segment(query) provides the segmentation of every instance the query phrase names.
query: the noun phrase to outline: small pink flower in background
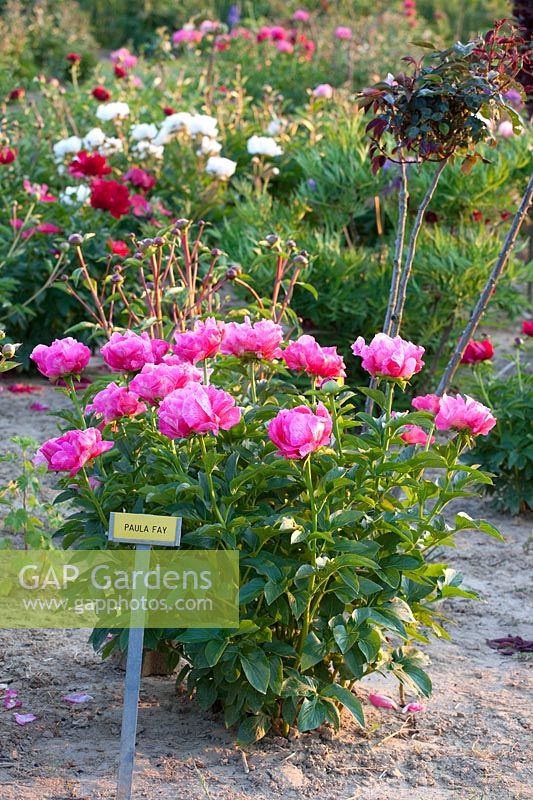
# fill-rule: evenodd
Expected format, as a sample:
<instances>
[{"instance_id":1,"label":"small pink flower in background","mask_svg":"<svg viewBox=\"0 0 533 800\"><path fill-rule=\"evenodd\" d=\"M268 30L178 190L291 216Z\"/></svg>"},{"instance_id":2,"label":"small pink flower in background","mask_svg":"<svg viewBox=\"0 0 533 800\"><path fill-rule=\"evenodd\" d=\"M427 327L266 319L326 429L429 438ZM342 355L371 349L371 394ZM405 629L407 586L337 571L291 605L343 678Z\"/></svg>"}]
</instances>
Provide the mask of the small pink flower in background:
<instances>
[{"instance_id":1,"label":"small pink flower in background","mask_svg":"<svg viewBox=\"0 0 533 800\"><path fill-rule=\"evenodd\" d=\"M5 691L2 704L4 709L11 710L22 706L22 702L18 696L18 691L14 689L7 688Z\"/></svg>"},{"instance_id":2,"label":"small pink flower in background","mask_svg":"<svg viewBox=\"0 0 533 800\"><path fill-rule=\"evenodd\" d=\"M169 394L162 402L158 411L160 432L172 439L184 438L192 434L203 434L211 431L218 435L219 429L228 430L239 423L241 416L241 411L235 404L235 399L228 393L213 386L204 386L198 383L191 382L184 387L176 390Z\"/></svg>"},{"instance_id":3,"label":"small pink flower in background","mask_svg":"<svg viewBox=\"0 0 533 800\"><path fill-rule=\"evenodd\" d=\"M125 387L121 387L113 382L95 395L91 404L86 407L86 413L95 413L101 416L105 424L125 416L134 416L146 412L146 405L139 401L138 395L134 391L130 391Z\"/></svg>"},{"instance_id":4,"label":"small pink flower in background","mask_svg":"<svg viewBox=\"0 0 533 800\"><path fill-rule=\"evenodd\" d=\"M7 386L8 391L14 394L28 394L42 391L42 387L38 386L34 386L30 384L17 383Z\"/></svg>"},{"instance_id":5,"label":"small pink flower in background","mask_svg":"<svg viewBox=\"0 0 533 800\"><path fill-rule=\"evenodd\" d=\"M370 692L367 697L369 701L374 707L381 708L392 709L397 710L398 708L397 704L390 698L386 696L381 695L377 693Z\"/></svg>"},{"instance_id":6,"label":"small pink flower in background","mask_svg":"<svg viewBox=\"0 0 533 800\"><path fill-rule=\"evenodd\" d=\"M187 361L193 364L214 356L220 351L220 347L225 335L225 326L223 322L217 322L212 316L203 321L197 321L192 331L175 333L175 343L173 347L174 353L180 357L183 361Z\"/></svg>"},{"instance_id":7,"label":"small pink flower in background","mask_svg":"<svg viewBox=\"0 0 533 800\"><path fill-rule=\"evenodd\" d=\"M280 52L291 54L294 52L294 46L288 41L284 40L280 40L276 42L276 49Z\"/></svg>"},{"instance_id":8,"label":"small pink flower in background","mask_svg":"<svg viewBox=\"0 0 533 800\"><path fill-rule=\"evenodd\" d=\"M312 95L316 98L331 99L333 95L333 87L327 83L317 85L313 90Z\"/></svg>"},{"instance_id":9,"label":"small pink flower in background","mask_svg":"<svg viewBox=\"0 0 533 800\"><path fill-rule=\"evenodd\" d=\"M303 9L297 9L294 13L292 17L293 20L299 22L306 22L310 19L310 14L307 10Z\"/></svg>"},{"instance_id":10,"label":"small pink flower in background","mask_svg":"<svg viewBox=\"0 0 533 800\"><path fill-rule=\"evenodd\" d=\"M509 138L514 135L513 124L508 120L504 120L499 124L497 132L498 132L498 135L504 138Z\"/></svg>"},{"instance_id":11,"label":"small pink flower in background","mask_svg":"<svg viewBox=\"0 0 533 800\"><path fill-rule=\"evenodd\" d=\"M24 190L29 194L35 196L38 201L48 203L57 201L57 197L49 193L47 184L43 184L31 183L28 179L24 179L23 184Z\"/></svg>"},{"instance_id":12,"label":"small pink flower in background","mask_svg":"<svg viewBox=\"0 0 533 800\"><path fill-rule=\"evenodd\" d=\"M129 198L130 204L131 209L134 216L141 217L145 217L150 215L153 211L152 206L146 199L143 195L139 194L134 194Z\"/></svg>"},{"instance_id":13,"label":"small pink flower in background","mask_svg":"<svg viewBox=\"0 0 533 800\"><path fill-rule=\"evenodd\" d=\"M34 402L29 405L30 410L37 412L44 412L48 411L50 407L48 405L37 402Z\"/></svg>"},{"instance_id":14,"label":"small pink flower in background","mask_svg":"<svg viewBox=\"0 0 533 800\"><path fill-rule=\"evenodd\" d=\"M14 148L10 148L6 146L0 148L0 165L7 165L11 163L15 160L18 151Z\"/></svg>"},{"instance_id":15,"label":"small pink flower in background","mask_svg":"<svg viewBox=\"0 0 533 800\"><path fill-rule=\"evenodd\" d=\"M417 444L426 445L428 441L428 434L420 426L409 424L404 426L403 431L400 435L400 437L405 443L415 445ZM435 441L435 437L432 435L430 442L432 445Z\"/></svg>"},{"instance_id":16,"label":"small pink flower in background","mask_svg":"<svg viewBox=\"0 0 533 800\"><path fill-rule=\"evenodd\" d=\"M282 327L270 320L261 320L251 325L250 317L246 317L245 322L240 324L235 322L225 323L225 335L221 343L220 352L227 355L234 355L240 357L248 355L268 360L272 360L282 355L279 345L284 337Z\"/></svg>"},{"instance_id":17,"label":"small pink flower in background","mask_svg":"<svg viewBox=\"0 0 533 800\"><path fill-rule=\"evenodd\" d=\"M338 26L335 30L334 34L337 39L342 40L349 40L352 36L352 32L351 28L344 26Z\"/></svg>"},{"instance_id":18,"label":"small pink flower in background","mask_svg":"<svg viewBox=\"0 0 533 800\"><path fill-rule=\"evenodd\" d=\"M287 459L300 459L322 447L329 445L331 439L332 425L332 418L324 405L319 403L315 412L309 407L303 405L290 409L283 409L270 422L268 426L268 435L280 453Z\"/></svg>"},{"instance_id":19,"label":"small pink flower in background","mask_svg":"<svg viewBox=\"0 0 533 800\"><path fill-rule=\"evenodd\" d=\"M521 332L526 335L529 336L533 336L533 320L523 320L522 325Z\"/></svg>"},{"instance_id":20,"label":"small pink flower in background","mask_svg":"<svg viewBox=\"0 0 533 800\"><path fill-rule=\"evenodd\" d=\"M425 711L425 706L418 702L411 702L406 705L401 710L403 714L413 713L417 713Z\"/></svg>"},{"instance_id":21,"label":"small pink flower in background","mask_svg":"<svg viewBox=\"0 0 533 800\"><path fill-rule=\"evenodd\" d=\"M146 363L154 363L155 359L151 341L147 335L140 335L128 330L123 334L116 332L112 334L110 340L101 348L100 352L106 363L113 371L123 371L132 372L139 371Z\"/></svg>"},{"instance_id":22,"label":"small pink flower in background","mask_svg":"<svg viewBox=\"0 0 533 800\"><path fill-rule=\"evenodd\" d=\"M63 339L57 339L49 346L41 344L36 346L29 357L35 362L40 373L51 380L69 375L79 375L88 364L91 356L91 350L85 345L71 337L67 337Z\"/></svg>"},{"instance_id":23,"label":"small pink flower in background","mask_svg":"<svg viewBox=\"0 0 533 800\"><path fill-rule=\"evenodd\" d=\"M354 355L361 357L363 369L375 376L397 378L407 380L420 371L424 364L422 359L425 349L397 336L392 338L384 333L377 333L368 346L362 336L351 346Z\"/></svg>"},{"instance_id":24,"label":"small pink flower in background","mask_svg":"<svg viewBox=\"0 0 533 800\"><path fill-rule=\"evenodd\" d=\"M434 394L426 394L428 395L414 397L412 401L412 405L416 410L423 411L428 411L434 414L438 413L440 406L440 397Z\"/></svg>"},{"instance_id":25,"label":"small pink flower in background","mask_svg":"<svg viewBox=\"0 0 533 800\"><path fill-rule=\"evenodd\" d=\"M122 258L126 258L130 254L130 250L126 242L122 240L115 240L109 239L106 243L108 247L112 254L117 255Z\"/></svg>"},{"instance_id":26,"label":"small pink flower in background","mask_svg":"<svg viewBox=\"0 0 533 800\"><path fill-rule=\"evenodd\" d=\"M62 233L63 229L56 225L52 223L41 223L34 227L29 228L22 233L22 238L27 239L36 234L51 235L58 234Z\"/></svg>"},{"instance_id":27,"label":"small pink flower in background","mask_svg":"<svg viewBox=\"0 0 533 800\"><path fill-rule=\"evenodd\" d=\"M23 726L37 720L37 716L31 713L21 714L16 712L13 716L15 723L21 726Z\"/></svg>"},{"instance_id":28,"label":"small pink flower in background","mask_svg":"<svg viewBox=\"0 0 533 800\"><path fill-rule=\"evenodd\" d=\"M304 334L295 341L291 341L282 354L287 366L292 370L305 372L325 380L335 379L345 377L345 365L342 357L337 352L336 347L321 347L314 337Z\"/></svg>"},{"instance_id":29,"label":"small pink flower in background","mask_svg":"<svg viewBox=\"0 0 533 800\"><path fill-rule=\"evenodd\" d=\"M191 364L185 361L179 364L170 364L166 363L145 365L140 372L133 380L130 385L130 389L143 399L151 403L155 403L177 389L182 388L191 381L200 382L203 374Z\"/></svg>"},{"instance_id":30,"label":"small pink flower in background","mask_svg":"<svg viewBox=\"0 0 533 800\"><path fill-rule=\"evenodd\" d=\"M33 462L35 466L46 465L49 471L67 471L72 477L90 461L114 447L113 442L102 440L101 432L96 428L89 428L84 430L71 430L59 437L48 440L40 447L35 456Z\"/></svg>"},{"instance_id":31,"label":"small pink flower in background","mask_svg":"<svg viewBox=\"0 0 533 800\"><path fill-rule=\"evenodd\" d=\"M135 67L138 62L138 58L133 54L125 47L122 47L110 53L110 60L115 64L120 64L126 69L131 69Z\"/></svg>"},{"instance_id":32,"label":"small pink flower in background","mask_svg":"<svg viewBox=\"0 0 533 800\"><path fill-rule=\"evenodd\" d=\"M184 43L188 44L201 42L203 36L202 31L191 28L184 27L173 34L172 39L173 44L178 45Z\"/></svg>"},{"instance_id":33,"label":"small pink flower in background","mask_svg":"<svg viewBox=\"0 0 533 800\"><path fill-rule=\"evenodd\" d=\"M14 218L10 220L10 222L11 226L16 230L18 230L22 228L24 224L23 220L19 218Z\"/></svg>"},{"instance_id":34,"label":"small pink flower in background","mask_svg":"<svg viewBox=\"0 0 533 800\"><path fill-rule=\"evenodd\" d=\"M497 422L489 409L485 406L467 395L463 397L459 394L454 397L445 395L441 398L439 410L435 419L435 425L438 430L467 430L473 435L487 435Z\"/></svg>"},{"instance_id":35,"label":"small pink flower in background","mask_svg":"<svg viewBox=\"0 0 533 800\"><path fill-rule=\"evenodd\" d=\"M286 29L281 26L274 26L270 28L270 38L274 41L280 41L288 38L289 33Z\"/></svg>"},{"instance_id":36,"label":"small pink flower in background","mask_svg":"<svg viewBox=\"0 0 533 800\"><path fill-rule=\"evenodd\" d=\"M133 167L128 170L124 176L124 181L138 188L140 188L146 191L150 190L156 183L156 178L152 175L141 168L137 167Z\"/></svg>"},{"instance_id":37,"label":"small pink flower in background","mask_svg":"<svg viewBox=\"0 0 533 800\"><path fill-rule=\"evenodd\" d=\"M81 704L94 700L93 696L87 693L83 692L76 692L78 693L73 693L63 696L62 699L64 701L71 704Z\"/></svg>"},{"instance_id":38,"label":"small pink flower in background","mask_svg":"<svg viewBox=\"0 0 533 800\"><path fill-rule=\"evenodd\" d=\"M468 364L478 363L492 358L494 354L494 349L491 340L486 338L478 341L472 340L468 343L461 360L461 363Z\"/></svg>"}]
</instances>

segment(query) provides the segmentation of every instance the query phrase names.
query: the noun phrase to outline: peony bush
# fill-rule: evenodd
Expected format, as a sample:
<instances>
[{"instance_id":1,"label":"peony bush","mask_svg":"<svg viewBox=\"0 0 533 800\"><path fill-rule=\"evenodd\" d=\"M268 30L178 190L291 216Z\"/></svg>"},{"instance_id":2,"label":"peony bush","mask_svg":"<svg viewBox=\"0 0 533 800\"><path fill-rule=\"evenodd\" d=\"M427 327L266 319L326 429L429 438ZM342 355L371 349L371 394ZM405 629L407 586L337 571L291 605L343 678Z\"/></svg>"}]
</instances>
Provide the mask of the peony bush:
<instances>
[{"instance_id":1,"label":"peony bush","mask_svg":"<svg viewBox=\"0 0 533 800\"><path fill-rule=\"evenodd\" d=\"M287 736L291 726L307 732L327 722L338 729L344 709L364 726L364 712L356 691L361 678L375 672L397 677L415 705L432 691L424 656L416 647L431 635L445 636L438 602L450 596L473 596L461 586L461 576L433 556L436 548L452 544L459 530L474 529L498 536L491 524L446 507L475 493L476 485L491 484L488 475L461 462L461 456L497 424L489 408L467 396L417 397L408 413L396 410L412 376L424 368L424 347L380 333L366 345L361 337L352 346L377 388L351 387L344 383L346 364L334 347L325 347L307 334L287 341L286 329L266 312L242 323L208 317L182 328L168 324L162 332L156 321L148 331L114 330L100 352L111 373L95 381L82 395L75 388L85 361L83 348L72 337L36 347L32 357L51 381L61 381L74 404L64 415L61 435L41 445L35 460L57 474L61 503L68 503L71 510L55 538L61 546L89 549L109 548L106 533L109 514L114 511L180 515L183 519L182 547L189 549L237 549L241 560L240 627L234 630L146 630L144 647L166 652L171 666L182 660L180 678L202 708L222 711L227 726L237 726L241 745L255 741L273 729ZM127 632L94 631L92 640L105 655L127 645ZM375 401L373 415L360 410L368 395Z\"/></svg>"}]
</instances>

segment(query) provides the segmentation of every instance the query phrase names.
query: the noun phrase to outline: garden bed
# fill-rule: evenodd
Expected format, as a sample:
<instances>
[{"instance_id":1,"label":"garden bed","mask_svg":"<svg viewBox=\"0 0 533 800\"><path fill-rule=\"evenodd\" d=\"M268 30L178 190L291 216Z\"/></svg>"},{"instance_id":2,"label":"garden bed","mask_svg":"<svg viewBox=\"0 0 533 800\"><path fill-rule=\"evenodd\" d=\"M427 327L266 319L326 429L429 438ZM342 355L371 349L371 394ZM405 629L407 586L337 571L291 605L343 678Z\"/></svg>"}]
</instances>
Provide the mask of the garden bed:
<instances>
[{"instance_id":1,"label":"garden bed","mask_svg":"<svg viewBox=\"0 0 533 800\"><path fill-rule=\"evenodd\" d=\"M533 518L496 515L483 503L482 513L502 531L507 543L467 531L458 537L458 550L446 555L452 566L463 573L466 585L480 592L482 603L460 599L446 600L445 611L451 621L452 642L439 641L425 648L430 657L434 693L413 729L402 714L372 707L364 701L365 689L396 691L375 676L362 683L360 692L368 727L363 733L347 714L341 732L335 736L328 727L287 740L270 736L247 751L246 760L235 747L233 733L225 730L218 714L203 712L168 678L145 678L142 685L134 798L197 799L335 798L368 800L440 798L522 800L533 797L531 766L527 743L533 727L533 716L527 698L532 686L533 659L525 654L504 657L487 646L486 640L511 634L533 639L527 618L533 549ZM0 632L0 683L9 681L24 702L23 711L36 713L39 720L21 729L13 722L11 711L0 710L0 795L3 800L97 800L114 796L124 673L112 660L102 664L87 642L88 631L5 631ZM54 408L63 400L45 384L41 392L32 396L3 393L1 431L4 440L15 433L43 439L55 433L55 423L50 417L27 410L35 399ZM84 690L95 698L85 705L70 706L61 699L65 693ZM481 513L476 501L472 516Z\"/></svg>"}]
</instances>

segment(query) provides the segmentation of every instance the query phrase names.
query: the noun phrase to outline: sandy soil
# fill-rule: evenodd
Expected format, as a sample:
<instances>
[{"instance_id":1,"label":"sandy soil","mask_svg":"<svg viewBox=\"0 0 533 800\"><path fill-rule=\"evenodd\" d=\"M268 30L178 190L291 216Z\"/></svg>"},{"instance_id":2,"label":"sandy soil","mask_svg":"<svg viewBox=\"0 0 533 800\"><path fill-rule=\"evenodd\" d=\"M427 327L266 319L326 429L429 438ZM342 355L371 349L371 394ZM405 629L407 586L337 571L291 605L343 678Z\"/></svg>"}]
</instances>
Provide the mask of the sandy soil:
<instances>
[{"instance_id":1,"label":"sandy soil","mask_svg":"<svg viewBox=\"0 0 533 800\"><path fill-rule=\"evenodd\" d=\"M465 533L447 559L464 574L466 584L481 593L481 603L458 599L445 603L453 642L439 641L426 648L435 692L413 728L399 713L374 709L364 701L367 689L396 691L382 679L370 678L360 689L368 722L364 733L347 718L340 735L326 729L287 740L273 736L249 749L245 760L216 714L203 713L167 678L143 678L140 710L134 798L156 800L266 800L271 798L341 800L525 800L533 798L532 737L533 657L524 655L503 656L486 646L486 639L511 634L533 639L533 628L530 623L533 515L513 519L495 514L482 501L469 512L490 517L505 535L506 545L488 537ZM4 631L0 631L0 682L10 682L25 703L21 711L37 713L39 720L22 728L13 723L12 712L0 709L0 800L110 800L114 798L124 672L114 662L101 663L87 643L87 631ZM55 422L47 416L27 410L34 399L56 408L58 399L48 387L36 396L0 394L0 432L3 441L15 432L43 439L55 433ZM60 699L67 691L87 690L95 699L84 706L71 707Z\"/></svg>"}]
</instances>

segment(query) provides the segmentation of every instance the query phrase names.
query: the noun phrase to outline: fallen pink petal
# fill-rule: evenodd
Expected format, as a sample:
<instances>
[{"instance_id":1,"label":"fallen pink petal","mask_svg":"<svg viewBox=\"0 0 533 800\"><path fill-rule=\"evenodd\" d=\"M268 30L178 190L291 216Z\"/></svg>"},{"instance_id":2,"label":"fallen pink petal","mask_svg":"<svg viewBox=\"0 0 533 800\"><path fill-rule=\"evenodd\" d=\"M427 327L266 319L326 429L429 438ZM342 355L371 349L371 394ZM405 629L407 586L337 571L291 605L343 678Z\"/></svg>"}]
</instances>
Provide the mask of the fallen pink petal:
<instances>
[{"instance_id":1,"label":"fallen pink petal","mask_svg":"<svg viewBox=\"0 0 533 800\"><path fill-rule=\"evenodd\" d=\"M369 693L368 698L369 702L374 706L378 708L382 708L398 710L398 706L392 699L382 695L375 693Z\"/></svg>"},{"instance_id":2,"label":"fallen pink petal","mask_svg":"<svg viewBox=\"0 0 533 800\"><path fill-rule=\"evenodd\" d=\"M417 702L412 702L402 707L402 714L408 714L417 713L425 711L426 707L422 704Z\"/></svg>"},{"instance_id":3,"label":"fallen pink petal","mask_svg":"<svg viewBox=\"0 0 533 800\"><path fill-rule=\"evenodd\" d=\"M45 412L49 410L50 406L38 402L34 402L29 405L30 410L37 412Z\"/></svg>"},{"instance_id":4,"label":"fallen pink petal","mask_svg":"<svg viewBox=\"0 0 533 800\"><path fill-rule=\"evenodd\" d=\"M31 713L22 714L16 713L13 716L14 720L18 725L23 726L37 720L37 716Z\"/></svg>"},{"instance_id":5,"label":"fallen pink petal","mask_svg":"<svg viewBox=\"0 0 533 800\"><path fill-rule=\"evenodd\" d=\"M73 693L63 696L63 700L68 703L73 704L82 704L90 701L94 699L92 695L82 692L77 693Z\"/></svg>"},{"instance_id":6,"label":"fallen pink petal","mask_svg":"<svg viewBox=\"0 0 533 800\"><path fill-rule=\"evenodd\" d=\"M6 689L3 700L3 705L4 709L9 710L20 707L22 705L22 701L18 697L18 691L13 689Z\"/></svg>"}]
</instances>

